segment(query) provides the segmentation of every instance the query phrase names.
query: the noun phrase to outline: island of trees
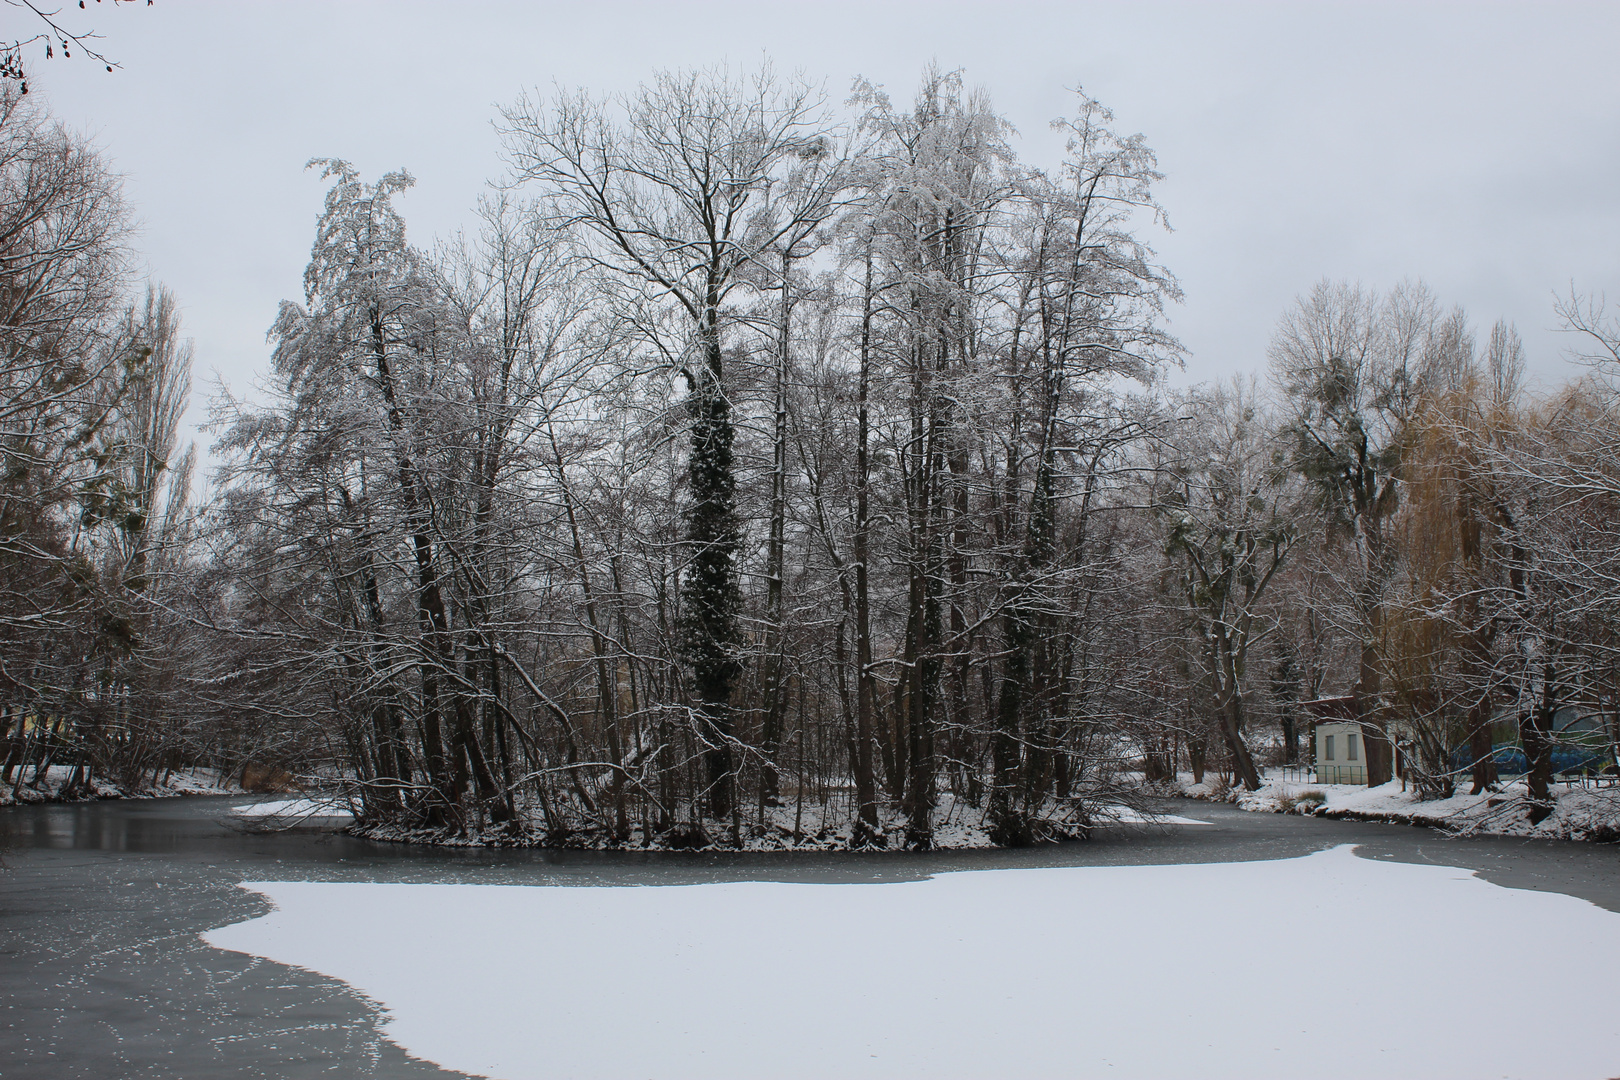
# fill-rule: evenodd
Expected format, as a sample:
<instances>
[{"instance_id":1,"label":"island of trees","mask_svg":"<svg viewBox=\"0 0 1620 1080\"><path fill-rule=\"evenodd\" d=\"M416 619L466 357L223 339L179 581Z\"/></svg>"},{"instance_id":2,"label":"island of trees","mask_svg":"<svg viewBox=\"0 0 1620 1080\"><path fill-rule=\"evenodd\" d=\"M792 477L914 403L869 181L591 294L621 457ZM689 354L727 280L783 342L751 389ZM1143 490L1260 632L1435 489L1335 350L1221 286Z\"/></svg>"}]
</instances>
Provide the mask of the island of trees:
<instances>
[{"instance_id":1,"label":"island of trees","mask_svg":"<svg viewBox=\"0 0 1620 1080\"><path fill-rule=\"evenodd\" d=\"M909 102L860 82L846 104L769 70L662 72L627 97L521 96L498 121L509 172L478 206L475 230L430 249L413 246L395 201L410 174L366 178L341 159L314 163L329 184L300 298L274 312L262 391L214 405L219 468L205 502L193 503L193 452L178 437L193 361L173 295L136 277L118 176L100 153L10 88L0 102L0 774L14 798L54 767L72 771L59 796L148 788L176 769L272 770L348 792L369 835L558 844L935 846L943 830L969 819L1009 846L1072 834L1184 769L1255 789L1262 765L1299 760L1315 702L1332 697L1364 725L1369 780L1387 779L1394 761L1426 797L1496 784L1492 734L1511 724L1529 763L1531 800L1547 801L1556 714L1572 704L1618 728L1620 326L1593 297L1571 294L1556 312L1591 366L1557 392L1529 394L1518 336L1500 321L1485 332L1422 285L1305 284L1249 378L1178 390L1165 377L1185 359L1164 318L1180 289L1150 244L1165 221L1155 154L1100 103L1076 92L1055 170L1019 160L1008 123L955 73L929 70Z\"/></svg>"}]
</instances>

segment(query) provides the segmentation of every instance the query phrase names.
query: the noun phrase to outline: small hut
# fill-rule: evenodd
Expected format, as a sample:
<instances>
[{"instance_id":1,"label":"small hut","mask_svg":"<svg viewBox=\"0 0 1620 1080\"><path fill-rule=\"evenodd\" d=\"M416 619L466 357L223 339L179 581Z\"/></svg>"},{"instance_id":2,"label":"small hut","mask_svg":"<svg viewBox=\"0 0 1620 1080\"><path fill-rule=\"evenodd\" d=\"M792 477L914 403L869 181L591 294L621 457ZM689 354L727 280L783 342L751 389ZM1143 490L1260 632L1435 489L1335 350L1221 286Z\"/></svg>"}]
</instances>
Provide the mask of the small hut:
<instances>
[{"instance_id":1,"label":"small hut","mask_svg":"<svg viewBox=\"0 0 1620 1080\"><path fill-rule=\"evenodd\" d=\"M1334 719L1319 721L1315 729L1317 782L1322 783L1365 785L1367 779L1364 742L1361 725L1355 721Z\"/></svg>"},{"instance_id":2,"label":"small hut","mask_svg":"<svg viewBox=\"0 0 1620 1080\"><path fill-rule=\"evenodd\" d=\"M1348 696L1316 699L1302 704L1302 708L1314 718L1313 735L1316 781L1323 783L1366 784L1367 779L1364 738L1361 724L1355 720L1354 698Z\"/></svg>"}]
</instances>

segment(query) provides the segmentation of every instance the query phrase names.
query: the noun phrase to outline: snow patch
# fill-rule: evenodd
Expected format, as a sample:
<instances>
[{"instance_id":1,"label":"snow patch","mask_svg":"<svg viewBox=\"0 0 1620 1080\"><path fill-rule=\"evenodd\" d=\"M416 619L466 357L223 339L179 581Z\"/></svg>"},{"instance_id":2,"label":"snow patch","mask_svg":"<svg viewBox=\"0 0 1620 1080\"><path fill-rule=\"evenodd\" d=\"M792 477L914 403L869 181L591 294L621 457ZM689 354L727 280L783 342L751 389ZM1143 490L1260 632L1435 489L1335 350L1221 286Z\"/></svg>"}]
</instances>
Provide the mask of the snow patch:
<instances>
[{"instance_id":1,"label":"snow patch","mask_svg":"<svg viewBox=\"0 0 1620 1080\"><path fill-rule=\"evenodd\" d=\"M1113 807L1107 811L1113 822L1120 824L1166 824L1204 826L1214 824L1211 822L1169 814L1145 815L1128 807Z\"/></svg>"},{"instance_id":2,"label":"snow patch","mask_svg":"<svg viewBox=\"0 0 1620 1080\"><path fill-rule=\"evenodd\" d=\"M1301 859L1222 864L956 872L917 882L872 884L721 883L690 886L592 887L286 882L246 883L276 905L270 914L204 934L208 944L314 970L345 981L386 1009L385 1033L412 1054L452 1069L508 1080L561 1077L914 1077L1069 1076L1233 1078L1608 1077L1620 1062L1620 1016L1612 1007L1612 973L1620 967L1620 916L1568 896L1498 888L1461 869L1361 860L1344 846ZM1546 955L1548 928L1581 945L1577 960L1526 990L1523 958ZM1501 1011L1480 1001L1512 1002L1513 1038L1501 1038Z\"/></svg>"},{"instance_id":3,"label":"snow patch","mask_svg":"<svg viewBox=\"0 0 1620 1080\"><path fill-rule=\"evenodd\" d=\"M295 822L314 818L323 820L338 819L352 819L353 813L346 801L312 799L308 798L283 798L232 806L231 816L250 820L263 821L274 819L286 822Z\"/></svg>"},{"instance_id":4,"label":"snow patch","mask_svg":"<svg viewBox=\"0 0 1620 1080\"><path fill-rule=\"evenodd\" d=\"M1403 790L1399 780L1375 787L1268 780L1257 793L1232 792L1239 809L1259 812L1297 812L1409 822L1469 834L1527 836L1550 839L1609 840L1620 838L1620 786L1611 783L1598 786L1554 784L1552 813L1538 824L1530 824L1527 784L1522 778L1501 784L1499 790L1468 795L1465 780L1457 793L1448 799L1421 801L1413 790Z\"/></svg>"},{"instance_id":5,"label":"snow patch","mask_svg":"<svg viewBox=\"0 0 1620 1080\"><path fill-rule=\"evenodd\" d=\"M166 775L160 782L137 788L131 788L92 774L87 786L74 797L67 791L78 766L53 765L39 771L26 764L18 767L11 783L0 783L0 806L66 801L81 801L101 799L150 798L189 795L219 795L236 793L240 790L222 779L215 771L206 769L178 770Z\"/></svg>"}]
</instances>

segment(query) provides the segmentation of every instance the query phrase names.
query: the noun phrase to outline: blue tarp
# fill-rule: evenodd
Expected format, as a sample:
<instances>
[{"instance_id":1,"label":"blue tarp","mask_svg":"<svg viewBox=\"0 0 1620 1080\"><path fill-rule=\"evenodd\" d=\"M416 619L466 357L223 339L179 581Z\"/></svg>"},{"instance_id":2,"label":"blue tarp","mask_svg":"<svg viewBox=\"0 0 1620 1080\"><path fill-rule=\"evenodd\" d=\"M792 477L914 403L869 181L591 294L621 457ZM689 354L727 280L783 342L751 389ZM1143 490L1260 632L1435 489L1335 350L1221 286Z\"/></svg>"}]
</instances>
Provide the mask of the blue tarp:
<instances>
[{"instance_id":1,"label":"blue tarp","mask_svg":"<svg viewBox=\"0 0 1620 1080\"><path fill-rule=\"evenodd\" d=\"M1588 748L1568 743L1557 743L1551 753L1553 771L1557 773L1578 772L1597 772L1608 762L1605 755ZM1521 746L1515 743L1500 743L1493 747L1492 754L1500 775L1518 775L1528 772L1527 756ZM1474 761L1468 746L1460 746L1451 753L1451 768L1458 773L1468 771Z\"/></svg>"}]
</instances>

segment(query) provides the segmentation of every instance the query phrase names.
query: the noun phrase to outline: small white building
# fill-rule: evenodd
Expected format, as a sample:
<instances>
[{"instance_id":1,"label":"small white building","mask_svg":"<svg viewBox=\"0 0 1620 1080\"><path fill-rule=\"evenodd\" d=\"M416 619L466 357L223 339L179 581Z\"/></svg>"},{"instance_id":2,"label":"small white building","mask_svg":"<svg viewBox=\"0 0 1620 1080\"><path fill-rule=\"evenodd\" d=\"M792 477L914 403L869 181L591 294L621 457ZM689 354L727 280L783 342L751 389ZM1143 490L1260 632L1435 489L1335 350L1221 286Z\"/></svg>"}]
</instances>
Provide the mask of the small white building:
<instances>
[{"instance_id":1,"label":"small white building","mask_svg":"<svg viewBox=\"0 0 1620 1080\"><path fill-rule=\"evenodd\" d=\"M1365 753L1361 725L1353 721L1335 720L1323 720L1315 726L1316 756L1316 777L1318 783L1365 784L1367 780Z\"/></svg>"}]
</instances>

